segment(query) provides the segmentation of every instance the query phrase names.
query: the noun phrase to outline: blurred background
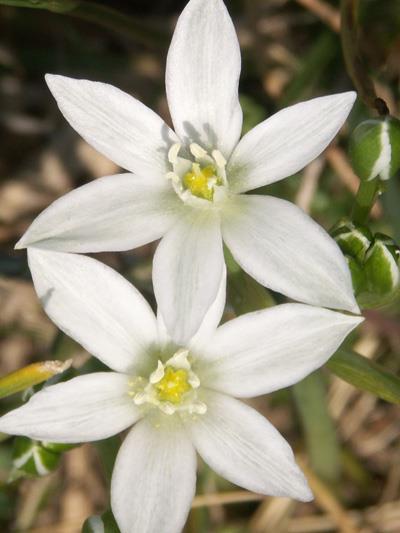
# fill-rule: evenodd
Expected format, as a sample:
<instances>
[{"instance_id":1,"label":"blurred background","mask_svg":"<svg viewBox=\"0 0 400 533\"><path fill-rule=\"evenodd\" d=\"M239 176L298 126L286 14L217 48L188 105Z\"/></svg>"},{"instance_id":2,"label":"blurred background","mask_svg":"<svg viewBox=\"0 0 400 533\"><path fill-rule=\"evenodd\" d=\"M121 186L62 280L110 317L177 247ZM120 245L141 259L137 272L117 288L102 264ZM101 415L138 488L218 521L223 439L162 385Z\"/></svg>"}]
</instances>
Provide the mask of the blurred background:
<instances>
[{"instance_id":1,"label":"blurred background","mask_svg":"<svg viewBox=\"0 0 400 533\"><path fill-rule=\"evenodd\" d=\"M34 293L24 251L14 251L13 246L39 212L64 193L101 176L116 173L120 170L84 142L64 120L43 80L46 72L111 83L140 99L170 123L164 88L165 61L174 24L186 0L82 1L0 1L0 376L33 362L52 359L74 361L60 379L101 368L82 348L64 335L46 318ZM292 444L315 492L315 502L306 504L283 498L262 498L234 487L201 465L196 499L185 530L189 533L316 533L325 532L400 533L400 414L398 406L355 388L326 370L313 376L304 385L256 399L253 403ZM244 132L284 106L315 96L354 89L342 57L339 0L225 0L239 34L243 60L240 94L244 113ZM77 533L88 516L103 513L108 507L108 483L120 437L77 447L62 456L59 467L47 477L23 476L11 482L13 438L0 437L0 532ZM337 142L301 173L267 188L268 193L293 200L327 229L349 214L358 182L347 157L348 135L355 125L374 114L358 101ZM393 115L398 117L400 66L400 0L359 0L359 37L368 72ZM348 342L358 353L376 361L395 374L400 370L400 305L396 303L383 309L366 311L366 322ZM119 270L143 292L152 304L151 265L154 244L129 253L96 254L98 258ZM371 227L400 240L400 176L393 178L372 212ZM22 403L21 394L2 400L1 413ZM243 277L240 287L230 286L232 300L249 281ZM234 317L233 307L227 306L226 318Z\"/></svg>"}]
</instances>

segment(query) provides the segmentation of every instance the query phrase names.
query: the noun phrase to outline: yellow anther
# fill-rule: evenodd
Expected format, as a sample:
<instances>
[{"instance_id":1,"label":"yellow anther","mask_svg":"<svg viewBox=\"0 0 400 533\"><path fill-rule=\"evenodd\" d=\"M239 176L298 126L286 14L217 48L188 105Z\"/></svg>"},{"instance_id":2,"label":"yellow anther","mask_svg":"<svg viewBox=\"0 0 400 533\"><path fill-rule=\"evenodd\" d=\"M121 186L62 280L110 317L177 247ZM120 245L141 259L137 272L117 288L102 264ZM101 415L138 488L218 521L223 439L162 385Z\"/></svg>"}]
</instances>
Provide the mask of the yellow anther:
<instances>
[{"instance_id":1,"label":"yellow anther","mask_svg":"<svg viewBox=\"0 0 400 533\"><path fill-rule=\"evenodd\" d=\"M218 180L216 177L216 170L212 165L202 168L196 162L192 166L192 171L185 174L183 181L184 186L195 196L211 201L213 198L215 184Z\"/></svg>"},{"instance_id":2,"label":"yellow anther","mask_svg":"<svg viewBox=\"0 0 400 533\"><path fill-rule=\"evenodd\" d=\"M180 403L183 395L192 388L188 382L188 372L183 369L178 369L176 370L169 366L166 366L163 378L158 383L154 385L157 391L157 395L160 401L164 401L176 404Z\"/></svg>"}]
</instances>

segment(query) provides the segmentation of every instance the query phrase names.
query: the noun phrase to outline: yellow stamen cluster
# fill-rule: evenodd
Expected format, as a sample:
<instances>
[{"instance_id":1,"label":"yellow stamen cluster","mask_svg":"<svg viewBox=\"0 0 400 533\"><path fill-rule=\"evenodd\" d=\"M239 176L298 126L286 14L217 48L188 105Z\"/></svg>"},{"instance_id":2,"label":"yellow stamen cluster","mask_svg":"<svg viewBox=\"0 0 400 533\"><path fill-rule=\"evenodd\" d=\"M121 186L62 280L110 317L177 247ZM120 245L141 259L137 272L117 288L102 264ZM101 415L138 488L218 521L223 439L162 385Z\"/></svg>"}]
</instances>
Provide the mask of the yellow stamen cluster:
<instances>
[{"instance_id":1,"label":"yellow stamen cluster","mask_svg":"<svg viewBox=\"0 0 400 533\"><path fill-rule=\"evenodd\" d=\"M216 177L216 169L211 165L206 166L205 168L201 168L198 163L193 163L191 172L186 173L183 178L183 185L195 196L211 201L213 200L214 190L214 185L218 183L218 179Z\"/></svg>"},{"instance_id":2,"label":"yellow stamen cluster","mask_svg":"<svg viewBox=\"0 0 400 533\"><path fill-rule=\"evenodd\" d=\"M133 398L133 402L138 406L157 406L165 415L172 415L177 412L186 412L190 414L204 414L207 410L207 405L198 399L198 390L200 386L200 381L197 375L193 371L191 367L191 361L188 349L180 348L164 363L159 359L157 363L157 368L151 373L147 379L141 376L132 377L129 383L130 389L128 393Z\"/></svg>"},{"instance_id":3,"label":"yellow stamen cluster","mask_svg":"<svg viewBox=\"0 0 400 533\"><path fill-rule=\"evenodd\" d=\"M159 400L173 403L174 404L178 404L181 402L182 396L192 388L188 381L188 372L183 369L175 369L169 366L165 368L165 372L163 377L155 386Z\"/></svg>"}]
</instances>

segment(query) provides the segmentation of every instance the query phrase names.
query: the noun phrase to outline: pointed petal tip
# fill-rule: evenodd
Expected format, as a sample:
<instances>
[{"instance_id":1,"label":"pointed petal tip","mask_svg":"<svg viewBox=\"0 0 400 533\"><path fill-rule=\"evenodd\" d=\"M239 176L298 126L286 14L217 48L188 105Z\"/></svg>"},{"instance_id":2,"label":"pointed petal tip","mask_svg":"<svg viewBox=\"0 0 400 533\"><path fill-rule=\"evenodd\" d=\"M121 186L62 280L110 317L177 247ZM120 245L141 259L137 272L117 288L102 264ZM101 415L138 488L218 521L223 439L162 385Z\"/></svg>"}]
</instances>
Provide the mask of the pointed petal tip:
<instances>
[{"instance_id":1,"label":"pointed petal tip","mask_svg":"<svg viewBox=\"0 0 400 533\"><path fill-rule=\"evenodd\" d=\"M350 317L349 317L351 321L354 325L354 327L356 327L363 322L364 322L365 318L365 317L359 314L357 316L353 315Z\"/></svg>"},{"instance_id":2,"label":"pointed petal tip","mask_svg":"<svg viewBox=\"0 0 400 533\"><path fill-rule=\"evenodd\" d=\"M37 242L38 242L42 239L35 239L35 238L31 236L30 228L28 228L28 229L21 237L17 242L14 247L15 250L19 250L26 249L29 247L35 246Z\"/></svg>"},{"instance_id":3,"label":"pointed petal tip","mask_svg":"<svg viewBox=\"0 0 400 533\"><path fill-rule=\"evenodd\" d=\"M356 298L352 298L347 306L342 309L344 309L358 316L354 316L353 318L360 318L360 323L363 319L364 318L359 315L361 315L361 311L359 306L355 299Z\"/></svg>"},{"instance_id":4,"label":"pointed petal tip","mask_svg":"<svg viewBox=\"0 0 400 533\"><path fill-rule=\"evenodd\" d=\"M361 315L362 312L360 308L357 303L356 303L352 309L352 314L353 312L355 316L352 317L356 320L357 320L357 323L359 323L363 322L365 318Z\"/></svg>"},{"instance_id":5,"label":"pointed petal tip","mask_svg":"<svg viewBox=\"0 0 400 533\"><path fill-rule=\"evenodd\" d=\"M337 93L339 97L340 96L345 97L346 99L354 101L357 97L357 95L356 91L351 90L349 91L345 91L341 93Z\"/></svg>"},{"instance_id":6,"label":"pointed petal tip","mask_svg":"<svg viewBox=\"0 0 400 533\"><path fill-rule=\"evenodd\" d=\"M329 94L324 96L318 97L323 99L327 101L331 100L332 102L336 100L337 103L337 101L341 101L347 104L352 105L356 99L357 98L357 94L356 92L351 90L352 91L346 91L338 93ZM316 100L318 100L317 96Z\"/></svg>"},{"instance_id":7,"label":"pointed petal tip","mask_svg":"<svg viewBox=\"0 0 400 533\"><path fill-rule=\"evenodd\" d=\"M354 91L350 91L342 93L342 95L346 105L349 107L349 113L352 108L357 98L357 93Z\"/></svg>"},{"instance_id":8,"label":"pointed petal tip","mask_svg":"<svg viewBox=\"0 0 400 533\"><path fill-rule=\"evenodd\" d=\"M349 99L351 97L352 100L355 101L357 97L357 92L355 91L347 91L349 92L345 93L349 95Z\"/></svg>"},{"instance_id":9,"label":"pointed petal tip","mask_svg":"<svg viewBox=\"0 0 400 533\"><path fill-rule=\"evenodd\" d=\"M296 461L297 479L298 483L292 495L292 497L299 501L304 502L309 502L314 500L314 495L312 491L309 486L308 481L303 471L300 467Z\"/></svg>"},{"instance_id":10,"label":"pointed petal tip","mask_svg":"<svg viewBox=\"0 0 400 533\"><path fill-rule=\"evenodd\" d=\"M15 243L14 250L21 250L26 248L27 246L23 237L22 236L16 244Z\"/></svg>"},{"instance_id":11,"label":"pointed petal tip","mask_svg":"<svg viewBox=\"0 0 400 533\"><path fill-rule=\"evenodd\" d=\"M44 77L46 82L49 87L51 87L57 79L58 78L62 77L62 76L55 74L50 73L46 73Z\"/></svg>"},{"instance_id":12,"label":"pointed petal tip","mask_svg":"<svg viewBox=\"0 0 400 533\"><path fill-rule=\"evenodd\" d=\"M46 73L44 77L47 85L51 92L54 93L57 89L61 88L63 84L70 82L79 81L74 78L70 78L70 77L57 74Z\"/></svg>"},{"instance_id":13,"label":"pointed petal tip","mask_svg":"<svg viewBox=\"0 0 400 533\"><path fill-rule=\"evenodd\" d=\"M304 503L310 502L314 500L314 495L307 483L306 484L306 485L302 491L298 493L297 499L302 502L306 502Z\"/></svg>"},{"instance_id":14,"label":"pointed petal tip","mask_svg":"<svg viewBox=\"0 0 400 533\"><path fill-rule=\"evenodd\" d=\"M44 77L48 88L54 97L56 93L60 83L61 79L63 76L56 74L51 74L47 73Z\"/></svg>"}]
</instances>

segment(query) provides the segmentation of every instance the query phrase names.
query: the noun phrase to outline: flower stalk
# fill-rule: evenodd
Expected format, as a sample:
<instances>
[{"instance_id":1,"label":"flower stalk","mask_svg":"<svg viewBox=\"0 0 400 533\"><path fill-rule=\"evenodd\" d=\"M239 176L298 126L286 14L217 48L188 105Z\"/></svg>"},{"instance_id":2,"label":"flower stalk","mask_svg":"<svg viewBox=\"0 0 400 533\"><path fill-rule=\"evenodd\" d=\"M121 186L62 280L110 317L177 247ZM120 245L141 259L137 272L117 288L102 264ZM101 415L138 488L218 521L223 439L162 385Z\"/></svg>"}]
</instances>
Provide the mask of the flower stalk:
<instances>
[{"instance_id":1,"label":"flower stalk","mask_svg":"<svg viewBox=\"0 0 400 533\"><path fill-rule=\"evenodd\" d=\"M369 214L374 204L381 189L380 179L376 178L369 181L361 181L354 202L352 213L352 221L356 224L365 224L368 219Z\"/></svg>"}]
</instances>

